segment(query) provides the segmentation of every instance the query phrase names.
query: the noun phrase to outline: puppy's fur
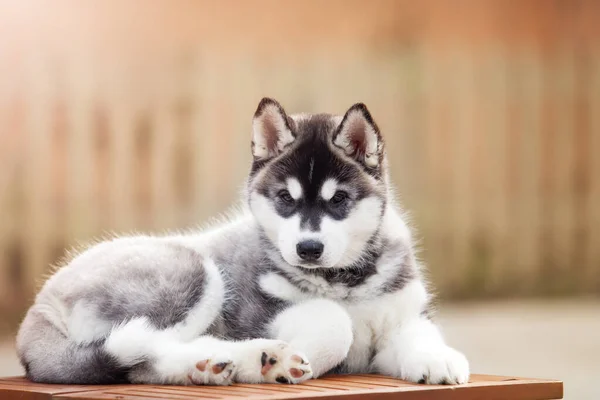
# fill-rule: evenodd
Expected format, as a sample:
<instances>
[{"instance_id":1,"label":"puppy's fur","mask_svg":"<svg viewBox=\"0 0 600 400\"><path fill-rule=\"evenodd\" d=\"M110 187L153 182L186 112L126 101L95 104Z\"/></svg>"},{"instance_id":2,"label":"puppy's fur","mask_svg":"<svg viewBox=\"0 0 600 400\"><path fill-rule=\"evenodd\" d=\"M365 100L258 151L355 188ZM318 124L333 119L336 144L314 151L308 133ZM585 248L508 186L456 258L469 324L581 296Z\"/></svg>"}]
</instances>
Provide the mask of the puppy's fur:
<instances>
[{"instance_id":1,"label":"puppy's fur","mask_svg":"<svg viewBox=\"0 0 600 400\"><path fill-rule=\"evenodd\" d=\"M387 174L385 146L377 126L364 104L353 105L343 117L324 114L288 116L276 100L262 99L253 120L252 151L254 158L248 180L245 210L237 217L206 231L161 237L143 236L118 238L95 245L73 258L47 281L24 319L17 338L19 356L30 380L38 382L84 384L127 382L187 384L271 383L296 383L332 371L348 373L374 372L424 383L465 383L470 372L465 356L446 345L428 313L430 301L414 251L410 232L393 198Z\"/></svg>"}]
</instances>

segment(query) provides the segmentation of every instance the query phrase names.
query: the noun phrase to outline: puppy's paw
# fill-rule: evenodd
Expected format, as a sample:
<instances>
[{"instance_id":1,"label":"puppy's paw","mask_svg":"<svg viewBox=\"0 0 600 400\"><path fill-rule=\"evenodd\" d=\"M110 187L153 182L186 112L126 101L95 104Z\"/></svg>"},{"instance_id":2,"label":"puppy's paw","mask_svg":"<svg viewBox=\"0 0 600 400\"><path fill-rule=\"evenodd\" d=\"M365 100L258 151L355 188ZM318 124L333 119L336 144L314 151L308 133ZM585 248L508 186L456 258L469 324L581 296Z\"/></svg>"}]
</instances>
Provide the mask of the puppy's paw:
<instances>
[{"instance_id":1,"label":"puppy's paw","mask_svg":"<svg viewBox=\"0 0 600 400\"><path fill-rule=\"evenodd\" d=\"M188 383L195 385L229 385L232 383L235 374L236 366L231 357L225 354L220 356L216 356L209 359L200 360L194 364L193 368L188 372Z\"/></svg>"},{"instance_id":2,"label":"puppy's paw","mask_svg":"<svg viewBox=\"0 0 600 400\"><path fill-rule=\"evenodd\" d=\"M430 384L463 384L468 382L469 376L469 364L465 356L461 353L448 346L437 346L430 349L422 349L411 351L399 360L400 364L401 378L412 382Z\"/></svg>"},{"instance_id":3,"label":"puppy's paw","mask_svg":"<svg viewBox=\"0 0 600 400\"><path fill-rule=\"evenodd\" d=\"M289 383L296 384L311 378L313 374L309 361L303 354L291 348L287 343L279 341L274 341L273 345L263 349L261 356L261 374L265 383Z\"/></svg>"}]
</instances>

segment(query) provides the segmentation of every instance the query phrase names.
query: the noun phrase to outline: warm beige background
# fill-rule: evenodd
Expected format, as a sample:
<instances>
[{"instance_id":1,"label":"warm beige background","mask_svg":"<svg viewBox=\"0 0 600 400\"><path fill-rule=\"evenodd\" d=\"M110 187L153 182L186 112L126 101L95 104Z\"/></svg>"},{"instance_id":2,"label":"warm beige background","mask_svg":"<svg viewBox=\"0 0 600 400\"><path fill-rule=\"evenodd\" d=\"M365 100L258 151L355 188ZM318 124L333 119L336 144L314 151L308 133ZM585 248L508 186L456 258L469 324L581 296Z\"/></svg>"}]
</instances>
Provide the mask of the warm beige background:
<instances>
[{"instance_id":1,"label":"warm beige background","mask_svg":"<svg viewBox=\"0 0 600 400\"><path fill-rule=\"evenodd\" d=\"M248 168L250 119L259 99L266 94L278 98L290 112L323 111L342 113L355 101L366 102L384 132L391 161L393 178L422 238L423 257L430 263L432 280L444 299L578 298L600 294L600 38L600 1L369 1L136 1L0 0L0 299L0 331L12 332L42 278L68 247L110 231L159 230L192 226L224 210L235 200ZM569 328L571 322L555 319L556 330ZM577 312L578 307L555 309L555 315ZM458 323L468 333L471 321L460 319ZM519 312L521 302L503 310ZM542 338L544 330L539 326L530 328ZM556 344L567 351L567 337Z\"/></svg>"}]
</instances>

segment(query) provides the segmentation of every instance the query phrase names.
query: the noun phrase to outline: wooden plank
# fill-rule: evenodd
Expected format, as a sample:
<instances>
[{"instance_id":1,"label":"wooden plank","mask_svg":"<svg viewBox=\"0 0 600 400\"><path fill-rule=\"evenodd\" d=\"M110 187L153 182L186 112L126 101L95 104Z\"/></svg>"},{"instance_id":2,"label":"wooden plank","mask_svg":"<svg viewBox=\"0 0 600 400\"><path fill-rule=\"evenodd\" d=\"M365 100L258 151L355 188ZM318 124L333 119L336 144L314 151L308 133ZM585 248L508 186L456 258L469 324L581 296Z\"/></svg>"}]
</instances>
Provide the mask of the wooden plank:
<instances>
[{"instance_id":1,"label":"wooden plank","mask_svg":"<svg viewBox=\"0 0 600 400\"><path fill-rule=\"evenodd\" d=\"M560 399L563 395L563 383L558 381L483 375L473 375L468 384L459 386L439 385L419 385L383 376L360 374L362 375L331 375L320 379L308 381L298 385L236 384L229 386L202 386L195 387L183 386L133 385L92 386L88 385L54 385L30 383L23 378L0 378L0 398L8 400L45 400L104 399L108 400L173 399L181 400L192 399L238 399L242 398L265 399L306 399L310 398L329 399L339 398L345 400L355 399L450 400L491 399L541 400Z\"/></svg>"},{"instance_id":2,"label":"wooden plank","mask_svg":"<svg viewBox=\"0 0 600 400\"><path fill-rule=\"evenodd\" d=\"M77 385L47 384L33 383L22 377L9 377L0 379L0 399L5 400L49 400L54 398L54 396L59 395L80 392L104 391L110 388L116 389L129 387L132 385L116 385L112 386L100 385Z\"/></svg>"}]
</instances>

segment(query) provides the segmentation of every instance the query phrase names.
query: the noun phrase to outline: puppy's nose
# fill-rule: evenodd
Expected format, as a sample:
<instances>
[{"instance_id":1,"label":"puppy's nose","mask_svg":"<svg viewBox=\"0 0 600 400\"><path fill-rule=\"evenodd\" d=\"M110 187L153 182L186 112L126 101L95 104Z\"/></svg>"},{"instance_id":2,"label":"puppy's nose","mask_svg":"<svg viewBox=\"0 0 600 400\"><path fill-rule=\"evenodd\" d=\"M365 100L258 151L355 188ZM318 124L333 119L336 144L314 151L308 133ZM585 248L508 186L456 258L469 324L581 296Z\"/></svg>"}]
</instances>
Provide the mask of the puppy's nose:
<instances>
[{"instance_id":1,"label":"puppy's nose","mask_svg":"<svg viewBox=\"0 0 600 400\"><path fill-rule=\"evenodd\" d=\"M306 240L297 244L297 253L300 258L306 261L314 261L319 259L323 253L324 245L320 242L313 240Z\"/></svg>"}]
</instances>

